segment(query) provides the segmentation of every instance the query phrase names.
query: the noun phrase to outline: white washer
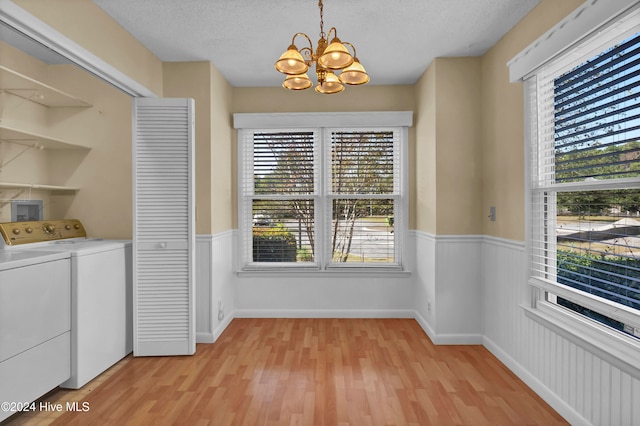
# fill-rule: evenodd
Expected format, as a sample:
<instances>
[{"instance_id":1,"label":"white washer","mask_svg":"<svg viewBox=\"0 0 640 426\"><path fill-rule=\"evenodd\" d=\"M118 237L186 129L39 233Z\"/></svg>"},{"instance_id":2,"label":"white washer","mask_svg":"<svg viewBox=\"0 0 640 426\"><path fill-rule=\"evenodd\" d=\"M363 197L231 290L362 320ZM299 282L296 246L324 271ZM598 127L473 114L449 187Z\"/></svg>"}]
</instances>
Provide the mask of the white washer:
<instances>
[{"instance_id":1,"label":"white washer","mask_svg":"<svg viewBox=\"0 0 640 426\"><path fill-rule=\"evenodd\" d=\"M35 230L43 229L48 236L45 241L32 241L19 243L19 248L31 251L63 252L70 254L71 280L71 372L69 379L59 386L77 390L131 352L133 344L131 242L122 240L108 240L87 238L82 224L76 220L64 220L62 221L30 222L16 222L18 228L21 232L17 234L10 230L13 235L26 235L28 229L32 230L29 234L30 241L34 238Z\"/></svg>"},{"instance_id":2,"label":"white washer","mask_svg":"<svg viewBox=\"0 0 640 426\"><path fill-rule=\"evenodd\" d=\"M71 378L60 387L79 389L132 351L133 334L132 317L132 286L131 241L87 239L85 240L64 240L47 245L43 250L50 251L70 252L71 258Z\"/></svg>"}]
</instances>

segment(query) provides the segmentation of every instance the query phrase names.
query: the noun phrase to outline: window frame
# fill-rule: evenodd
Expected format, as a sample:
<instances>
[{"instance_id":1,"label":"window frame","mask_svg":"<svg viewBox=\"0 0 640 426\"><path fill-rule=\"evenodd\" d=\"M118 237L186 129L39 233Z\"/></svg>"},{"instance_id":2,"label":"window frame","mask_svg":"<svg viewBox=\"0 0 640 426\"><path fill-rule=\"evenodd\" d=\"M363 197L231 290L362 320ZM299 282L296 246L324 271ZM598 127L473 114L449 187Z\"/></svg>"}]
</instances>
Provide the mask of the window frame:
<instances>
[{"instance_id":1,"label":"window frame","mask_svg":"<svg viewBox=\"0 0 640 426\"><path fill-rule=\"evenodd\" d=\"M640 188L640 178L621 179L616 182L594 182L553 183L536 181L539 157L535 146L541 138L539 124L544 118L538 116L538 74L546 68L556 66L558 61L565 61L564 67L570 67L564 57L571 56L573 66L591 57L594 50L603 51L615 43L640 31L639 19L640 7L625 8L612 16L607 22L592 27L589 34L579 37L571 46L556 50L545 62L526 74L515 68L515 74L524 79L525 165L525 183L526 263L525 274L530 293L529 303L521 305L527 317L542 324L568 339L586 348L619 368L636 376L640 375L640 340L598 322L547 300L547 292L571 300L588 308L603 312L608 316L636 327L640 326L640 312L591 295L553 281L532 276L531 265L535 255L533 246L534 232L533 222L541 218L536 218L534 197L547 191L555 193L572 190L587 190L629 188ZM538 40L548 40L555 33L561 33L565 25L575 33L575 21L584 11L582 7ZM527 55L542 42L538 41L510 62L510 66ZM601 16L596 7L588 11L589 16ZM600 2L599 7L611 6ZM514 72L512 67L512 82Z\"/></svg>"},{"instance_id":2,"label":"window frame","mask_svg":"<svg viewBox=\"0 0 640 426\"><path fill-rule=\"evenodd\" d=\"M238 131L238 230L239 234L236 261L236 270L238 274L262 273L289 274L300 273L306 276L316 273L323 275L332 273L385 274L407 274L404 258L408 229L408 129L412 124L412 111L391 111L389 112L295 113L267 114L255 113L234 114L234 126ZM248 242L252 233L251 220L246 218L251 210L251 198L244 195L242 186L247 173L253 167L246 162L244 144L253 138L254 132L277 131L318 131L320 135L316 152L319 156L319 188L315 188L315 232L322 237L316 239L316 254L314 262L274 262L270 264L263 262L254 263L248 253ZM341 263L331 261L331 241L327 228L331 218L330 212L333 199L340 198L340 194L333 194L329 188L331 164L330 153L330 131L372 131L393 131L398 139L397 147L399 158L399 189L394 228L394 246L396 263Z\"/></svg>"}]
</instances>

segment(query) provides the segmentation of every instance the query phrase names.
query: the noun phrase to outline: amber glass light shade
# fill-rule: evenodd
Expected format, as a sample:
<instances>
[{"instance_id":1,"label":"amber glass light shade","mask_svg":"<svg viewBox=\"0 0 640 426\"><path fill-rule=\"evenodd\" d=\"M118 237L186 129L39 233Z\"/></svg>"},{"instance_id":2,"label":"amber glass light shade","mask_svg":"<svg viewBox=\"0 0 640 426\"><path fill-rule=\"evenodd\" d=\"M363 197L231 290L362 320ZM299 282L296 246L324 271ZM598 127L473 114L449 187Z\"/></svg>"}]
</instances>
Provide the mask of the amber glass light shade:
<instances>
[{"instance_id":1,"label":"amber glass light shade","mask_svg":"<svg viewBox=\"0 0 640 426\"><path fill-rule=\"evenodd\" d=\"M343 83L351 85L357 85L366 84L370 79L363 66L362 66L357 58L354 58L354 62L348 67L343 70L339 76L339 80Z\"/></svg>"},{"instance_id":2,"label":"amber glass light shade","mask_svg":"<svg viewBox=\"0 0 640 426\"><path fill-rule=\"evenodd\" d=\"M295 75L307 73L308 66L295 45L290 45L288 49L281 56L275 64L276 70L287 75Z\"/></svg>"},{"instance_id":3,"label":"amber glass light shade","mask_svg":"<svg viewBox=\"0 0 640 426\"><path fill-rule=\"evenodd\" d=\"M324 68L328 69L337 70L345 68L349 66L353 63L353 58L347 49L337 37L335 37L324 51L324 52L318 59L318 64Z\"/></svg>"},{"instance_id":4,"label":"amber glass light shade","mask_svg":"<svg viewBox=\"0 0 640 426\"><path fill-rule=\"evenodd\" d=\"M285 88L292 90L303 90L308 88L312 86L312 83L307 74L291 75L287 76L285 80L282 85Z\"/></svg>"},{"instance_id":5,"label":"amber glass light shade","mask_svg":"<svg viewBox=\"0 0 640 426\"><path fill-rule=\"evenodd\" d=\"M342 92L344 90L344 86L333 72L330 71L326 73L324 82L318 84L315 88L316 92L324 94L330 94Z\"/></svg>"}]
</instances>

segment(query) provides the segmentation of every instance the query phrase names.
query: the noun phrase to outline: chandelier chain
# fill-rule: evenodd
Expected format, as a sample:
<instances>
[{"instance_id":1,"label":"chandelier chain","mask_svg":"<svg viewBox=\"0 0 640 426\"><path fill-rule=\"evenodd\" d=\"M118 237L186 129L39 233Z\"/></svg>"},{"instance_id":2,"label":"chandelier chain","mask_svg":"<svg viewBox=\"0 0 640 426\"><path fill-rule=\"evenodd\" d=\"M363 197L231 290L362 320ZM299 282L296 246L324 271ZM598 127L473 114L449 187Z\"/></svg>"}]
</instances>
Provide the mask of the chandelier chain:
<instances>
[{"instance_id":1,"label":"chandelier chain","mask_svg":"<svg viewBox=\"0 0 640 426\"><path fill-rule=\"evenodd\" d=\"M318 7L319 5L320 15L320 36L323 40L326 36L326 35L323 28L324 24L323 17L323 0L319 0Z\"/></svg>"}]
</instances>

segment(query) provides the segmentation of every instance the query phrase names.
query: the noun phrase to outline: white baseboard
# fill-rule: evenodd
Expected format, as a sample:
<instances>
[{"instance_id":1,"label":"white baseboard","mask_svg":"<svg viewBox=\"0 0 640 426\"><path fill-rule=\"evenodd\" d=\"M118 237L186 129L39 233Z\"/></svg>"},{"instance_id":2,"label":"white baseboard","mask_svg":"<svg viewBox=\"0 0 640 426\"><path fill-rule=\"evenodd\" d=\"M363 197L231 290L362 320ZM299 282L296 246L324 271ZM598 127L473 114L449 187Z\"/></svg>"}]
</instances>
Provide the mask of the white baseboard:
<instances>
[{"instance_id":1,"label":"white baseboard","mask_svg":"<svg viewBox=\"0 0 640 426\"><path fill-rule=\"evenodd\" d=\"M234 312L234 318L414 318L414 311L408 310L318 310L314 309L302 310L250 310L236 309Z\"/></svg>"},{"instance_id":2,"label":"white baseboard","mask_svg":"<svg viewBox=\"0 0 640 426\"><path fill-rule=\"evenodd\" d=\"M212 333L208 333L200 332L196 333L196 342L209 344L215 343L234 318L415 318L415 312L408 310L363 310L359 311L349 310L234 310L221 321Z\"/></svg>"},{"instance_id":3,"label":"white baseboard","mask_svg":"<svg viewBox=\"0 0 640 426\"><path fill-rule=\"evenodd\" d=\"M481 345L483 342L483 336L479 334L437 334L425 319L416 311L414 313L414 317L430 339L434 345Z\"/></svg>"},{"instance_id":4,"label":"white baseboard","mask_svg":"<svg viewBox=\"0 0 640 426\"><path fill-rule=\"evenodd\" d=\"M483 336L480 334L439 334L432 340L435 345L482 345Z\"/></svg>"},{"instance_id":5,"label":"white baseboard","mask_svg":"<svg viewBox=\"0 0 640 426\"><path fill-rule=\"evenodd\" d=\"M209 344L215 343L220 336L229 325L234 318L233 312L231 315L227 315L223 321L219 323L217 327L213 331L213 333L203 332L196 332L196 343L200 343Z\"/></svg>"},{"instance_id":6,"label":"white baseboard","mask_svg":"<svg viewBox=\"0 0 640 426\"><path fill-rule=\"evenodd\" d=\"M433 330L429 324L424 318L423 316L416 311L414 311L414 319L415 319L433 343L436 336L436 334L434 330Z\"/></svg>"},{"instance_id":7,"label":"white baseboard","mask_svg":"<svg viewBox=\"0 0 640 426\"><path fill-rule=\"evenodd\" d=\"M196 335L196 343L205 343L207 344L214 343L215 339L214 340L214 336L212 333L202 332L197 332Z\"/></svg>"},{"instance_id":8,"label":"white baseboard","mask_svg":"<svg viewBox=\"0 0 640 426\"><path fill-rule=\"evenodd\" d=\"M234 312L229 313L231 314L226 315L224 319L220 322L213 332L213 341L212 343L216 341L228 326L235 317Z\"/></svg>"},{"instance_id":9,"label":"white baseboard","mask_svg":"<svg viewBox=\"0 0 640 426\"><path fill-rule=\"evenodd\" d=\"M484 336L482 342L483 346L488 350L501 362L506 366L538 395L572 425L577 426L582 426L593 425L583 417L551 390L505 352L490 339Z\"/></svg>"},{"instance_id":10,"label":"white baseboard","mask_svg":"<svg viewBox=\"0 0 640 426\"><path fill-rule=\"evenodd\" d=\"M247 310L237 309L232 314L233 318L411 318L416 320L434 344L439 345L479 345L483 343L483 336L474 334L436 334L423 317L418 312L411 310ZM226 327L231 320L219 326L220 331L216 339Z\"/></svg>"}]
</instances>

